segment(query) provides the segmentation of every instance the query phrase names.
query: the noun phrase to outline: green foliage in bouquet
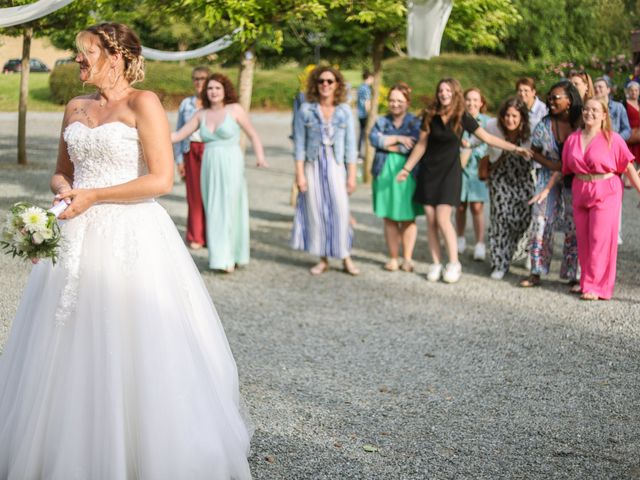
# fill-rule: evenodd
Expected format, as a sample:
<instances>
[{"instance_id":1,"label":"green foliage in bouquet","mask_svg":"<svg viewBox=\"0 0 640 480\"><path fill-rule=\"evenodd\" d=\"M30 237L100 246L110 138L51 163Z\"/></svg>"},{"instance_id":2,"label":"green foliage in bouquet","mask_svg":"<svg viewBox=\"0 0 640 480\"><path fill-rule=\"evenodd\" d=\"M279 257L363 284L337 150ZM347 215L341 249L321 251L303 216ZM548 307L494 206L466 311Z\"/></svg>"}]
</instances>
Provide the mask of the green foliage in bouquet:
<instances>
[{"instance_id":1,"label":"green foliage in bouquet","mask_svg":"<svg viewBox=\"0 0 640 480\"><path fill-rule=\"evenodd\" d=\"M50 258L55 266L56 263L61 235L57 220L54 214L41 208L25 202L20 202L13 205L7 214L0 245L6 254L25 259L29 259L34 263L41 259Z\"/></svg>"}]
</instances>

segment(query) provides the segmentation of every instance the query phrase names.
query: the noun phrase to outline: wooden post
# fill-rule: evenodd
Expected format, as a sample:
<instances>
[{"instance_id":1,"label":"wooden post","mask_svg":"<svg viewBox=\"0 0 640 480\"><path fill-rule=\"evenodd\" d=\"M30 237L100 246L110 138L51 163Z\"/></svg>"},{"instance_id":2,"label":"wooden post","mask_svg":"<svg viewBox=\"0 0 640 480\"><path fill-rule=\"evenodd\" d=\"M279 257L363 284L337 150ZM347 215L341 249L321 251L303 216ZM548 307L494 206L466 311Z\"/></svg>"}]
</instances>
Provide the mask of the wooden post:
<instances>
[{"instance_id":1,"label":"wooden post","mask_svg":"<svg viewBox=\"0 0 640 480\"><path fill-rule=\"evenodd\" d=\"M250 111L252 93L253 79L256 61L255 50L253 45L243 52L242 58L240 64L238 80L238 100L240 104L247 113L247 115ZM240 146L243 152L246 150L246 137L242 131Z\"/></svg>"},{"instance_id":2,"label":"wooden post","mask_svg":"<svg viewBox=\"0 0 640 480\"><path fill-rule=\"evenodd\" d=\"M23 28L23 44L21 68L20 90L19 101L18 136L18 164L24 165L28 164L26 148L26 125L27 105L29 88L28 88L30 68L30 50L33 33L33 27L28 26Z\"/></svg>"}]
</instances>

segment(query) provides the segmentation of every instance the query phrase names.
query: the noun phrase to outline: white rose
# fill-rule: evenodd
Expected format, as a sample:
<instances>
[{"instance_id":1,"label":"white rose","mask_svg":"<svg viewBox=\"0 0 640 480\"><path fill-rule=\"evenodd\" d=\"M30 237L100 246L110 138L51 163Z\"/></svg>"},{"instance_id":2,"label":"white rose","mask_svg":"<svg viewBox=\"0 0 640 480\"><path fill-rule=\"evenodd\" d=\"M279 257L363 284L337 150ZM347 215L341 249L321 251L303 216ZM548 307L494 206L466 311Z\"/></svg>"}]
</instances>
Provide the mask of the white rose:
<instances>
[{"instance_id":1,"label":"white rose","mask_svg":"<svg viewBox=\"0 0 640 480\"><path fill-rule=\"evenodd\" d=\"M32 239L32 243L36 245L38 245L42 244L44 240L43 235L39 232L37 232L33 234Z\"/></svg>"}]
</instances>

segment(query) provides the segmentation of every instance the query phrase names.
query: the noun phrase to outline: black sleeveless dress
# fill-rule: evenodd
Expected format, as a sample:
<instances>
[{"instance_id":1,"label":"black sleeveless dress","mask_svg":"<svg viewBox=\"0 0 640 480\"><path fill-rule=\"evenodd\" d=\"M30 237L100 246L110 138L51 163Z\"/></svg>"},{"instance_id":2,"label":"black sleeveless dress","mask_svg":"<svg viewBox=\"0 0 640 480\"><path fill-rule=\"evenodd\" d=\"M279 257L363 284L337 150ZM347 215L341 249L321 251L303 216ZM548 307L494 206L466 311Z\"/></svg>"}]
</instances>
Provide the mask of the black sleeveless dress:
<instances>
[{"instance_id":1,"label":"black sleeveless dress","mask_svg":"<svg viewBox=\"0 0 640 480\"><path fill-rule=\"evenodd\" d=\"M465 112L462 118L463 131L458 134L454 132L450 123L445 126L440 115L435 115L430 124L430 131L427 142L426 152L420 162L414 201L419 204L434 206L443 204L456 206L460 204L462 170L459 157L462 135L464 130L473 133L479 128L479 124L472 116Z\"/></svg>"}]
</instances>

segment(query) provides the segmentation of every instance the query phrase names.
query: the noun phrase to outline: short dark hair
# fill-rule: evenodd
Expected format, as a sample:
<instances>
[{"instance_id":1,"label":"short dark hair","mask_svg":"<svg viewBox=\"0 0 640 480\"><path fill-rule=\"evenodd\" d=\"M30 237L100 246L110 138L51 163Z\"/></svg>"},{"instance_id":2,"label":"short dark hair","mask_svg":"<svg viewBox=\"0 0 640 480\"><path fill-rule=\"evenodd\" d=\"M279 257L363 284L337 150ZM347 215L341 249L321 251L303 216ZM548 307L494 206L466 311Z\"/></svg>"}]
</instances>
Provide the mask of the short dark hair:
<instances>
[{"instance_id":1,"label":"short dark hair","mask_svg":"<svg viewBox=\"0 0 640 480\"><path fill-rule=\"evenodd\" d=\"M226 105L238 102L238 98L234 87L230 79L226 76L220 73L212 73L207 79L201 94L201 99L204 108L211 108L211 103L207 94L207 89L211 81L216 81L223 85L224 95L223 104Z\"/></svg>"},{"instance_id":2,"label":"short dark hair","mask_svg":"<svg viewBox=\"0 0 640 480\"><path fill-rule=\"evenodd\" d=\"M368 69L364 69L366 70L363 70L362 77L363 80L367 80L368 78L372 76L372 74Z\"/></svg>"},{"instance_id":3,"label":"short dark hair","mask_svg":"<svg viewBox=\"0 0 640 480\"><path fill-rule=\"evenodd\" d=\"M529 86L532 90L536 91L536 84L534 79L530 77L521 77L516 83L515 87L516 91L521 85Z\"/></svg>"}]
</instances>

